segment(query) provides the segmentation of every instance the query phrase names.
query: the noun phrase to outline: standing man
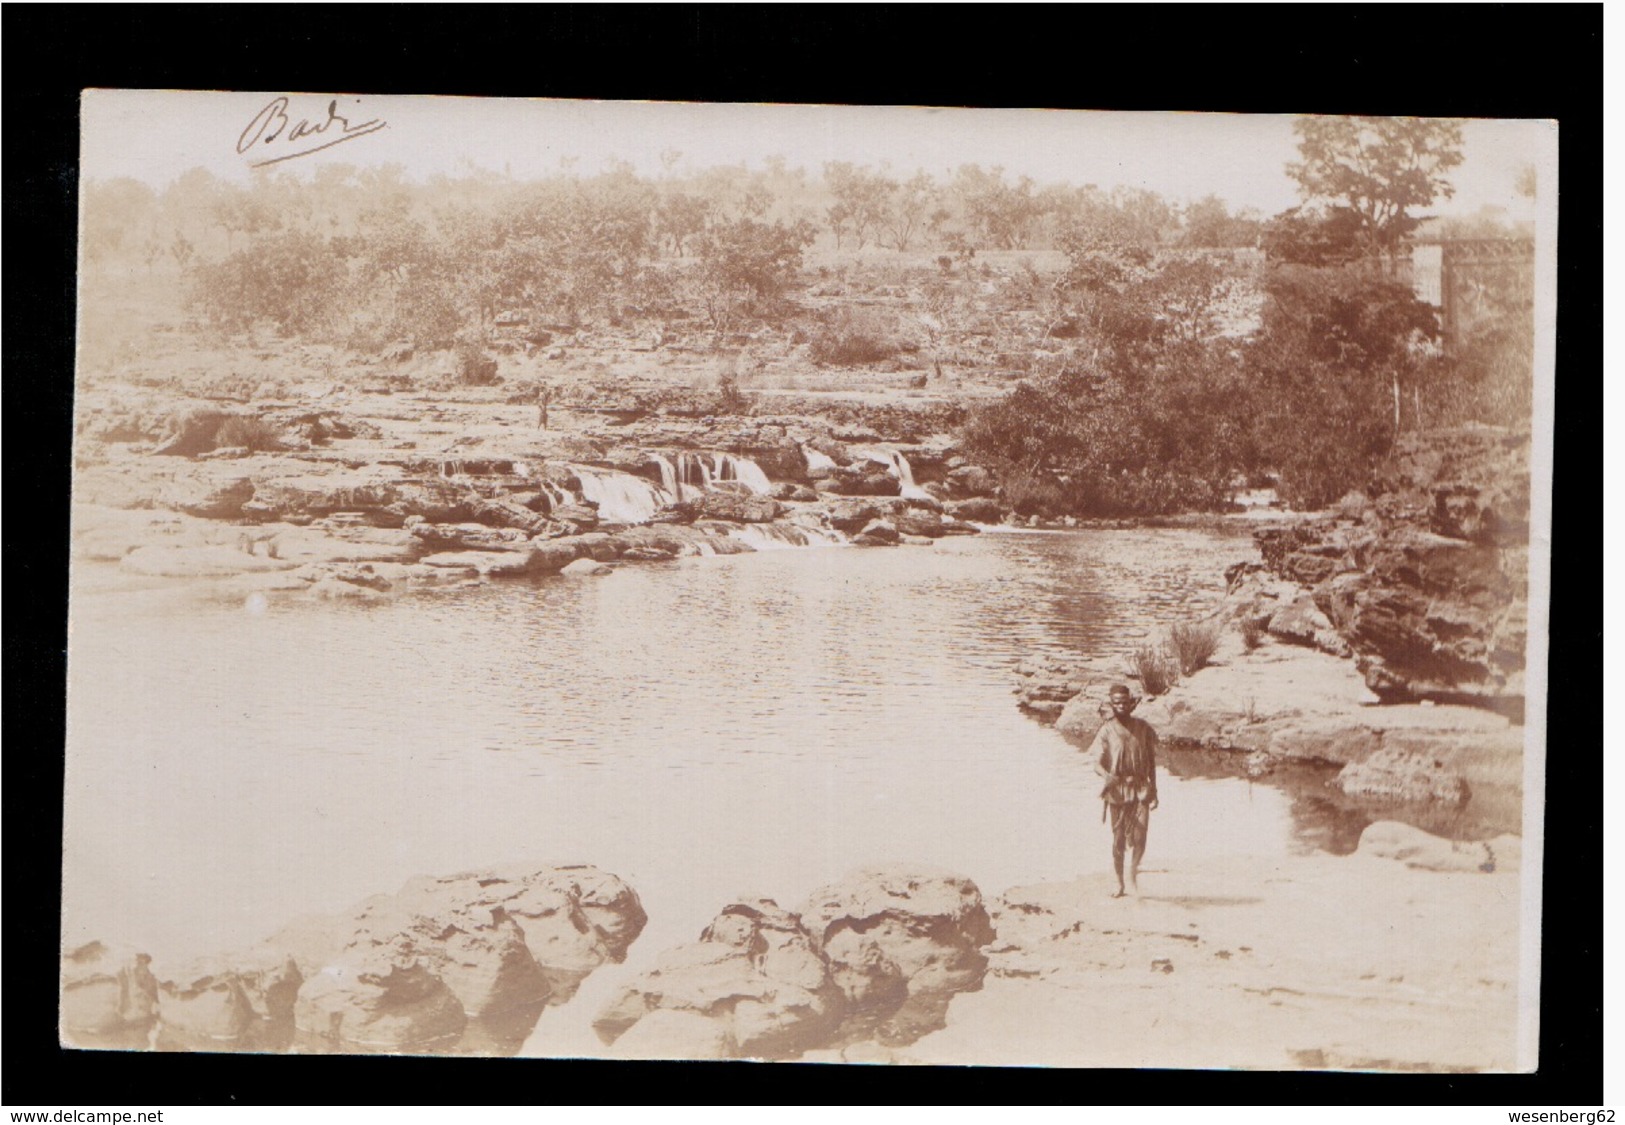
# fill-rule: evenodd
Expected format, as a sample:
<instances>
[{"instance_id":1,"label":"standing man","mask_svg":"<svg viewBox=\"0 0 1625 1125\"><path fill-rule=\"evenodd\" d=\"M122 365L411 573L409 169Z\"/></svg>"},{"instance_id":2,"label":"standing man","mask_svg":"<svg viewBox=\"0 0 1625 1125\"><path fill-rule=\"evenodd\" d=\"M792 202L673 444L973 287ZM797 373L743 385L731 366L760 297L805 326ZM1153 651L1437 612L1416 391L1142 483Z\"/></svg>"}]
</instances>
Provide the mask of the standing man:
<instances>
[{"instance_id":1,"label":"standing man","mask_svg":"<svg viewBox=\"0 0 1625 1125\"><path fill-rule=\"evenodd\" d=\"M1155 768L1156 732L1146 721L1131 716L1137 702L1125 685L1113 685L1107 695L1111 716L1105 719L1088 751L1102 780L1103 820L1109 818L1113 836L1112 855L1119 888L1113 897L1125 896L1124 870L1125 851L1130 853L1127 886L1139 897L1137 875L1146 844L1150 811L1158 806Z\"/></svg>"},{"instance_id":2,"label":"standing man","mask_svg":"<svg viewBox=\"0 0 1625 1125\"><path fill-rule=\"evenodd\" d=\"M538 412L538 429L546 431L549 427L549 407L552 396L552 387L548 381L544 380L537 385L536 397Z\"/></svg>"}]
</instances>

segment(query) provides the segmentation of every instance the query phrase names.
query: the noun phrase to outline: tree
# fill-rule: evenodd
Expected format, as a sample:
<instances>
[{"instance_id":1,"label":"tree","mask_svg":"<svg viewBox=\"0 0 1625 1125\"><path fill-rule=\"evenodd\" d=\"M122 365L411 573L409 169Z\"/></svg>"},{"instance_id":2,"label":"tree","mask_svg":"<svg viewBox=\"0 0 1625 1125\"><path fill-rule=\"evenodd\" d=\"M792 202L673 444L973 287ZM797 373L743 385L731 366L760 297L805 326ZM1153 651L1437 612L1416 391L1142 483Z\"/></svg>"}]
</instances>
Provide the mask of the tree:
<instances>
[{"instance_id":1,"label":"tree","mask_svg":"<svg viewBox=\"0 0 1625 1125\"><path fill-rule=\"evenodd\" d=\"M765 223L749 217L716 222L698 239L698 266L691 276L718 341L742 314L768 312L779 300L800 269L803 249L816 237L812 225L803 220L793 224Z\"/></svg>"},{"instance_id":2,"label":"tree","mask_svg":"<svg viewBox=\"0 0 1625 1125\"><path fill-rule=\"evenodd\" d=\"M849 227L856 239L860 251L871 236L887 220L889 198L898 185L881 173L845 162L830 162L825 165L825 182L836 203L826 212L839 243L843 231Z\"/></svg>"},{"instance_id":3,"label":"tree","mask_svg":"<svg viewBox=\"0 0 1625 1125\"><path fill-rule=\"evenodd\" d=\"M899 251L906 251L924 224L934 196L935 186L932 177L921 170L913 177L897 187L884 221L888 246Z\"/></svg>"},{"instance_id":4,"label":"tree","mask_svg":"<svg viewBox=\"0 0 1625 1125\"><path fill-rule=\"evenodd\" d=\"M1455 193L1445 174L1463 162L1461 122L1439 119L1371 117L1307 117L1295 122L1301 160L1287 164L1287 173L1297 181L1307 202L1320 202L1356 215L1363 240L1371 250L1391 253L1421 220L1414 212Z\"/></svg>"}]
</instances>

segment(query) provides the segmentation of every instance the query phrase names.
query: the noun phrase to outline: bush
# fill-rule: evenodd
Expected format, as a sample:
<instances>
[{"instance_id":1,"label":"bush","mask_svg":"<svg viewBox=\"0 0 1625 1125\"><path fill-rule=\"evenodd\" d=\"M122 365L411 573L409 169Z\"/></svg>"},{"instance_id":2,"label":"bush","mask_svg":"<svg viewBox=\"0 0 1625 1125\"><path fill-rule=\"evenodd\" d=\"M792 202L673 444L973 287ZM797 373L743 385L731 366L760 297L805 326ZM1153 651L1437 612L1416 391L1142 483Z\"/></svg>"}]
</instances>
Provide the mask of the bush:
<instances>
[{"instance_id":1,"label":"bush","mask_svg":"<svg viewBox=\"0 0 1625 1125\"><path fill-rule=\"evenodd\" d=\"M487 354L479 343L466 339L458 342L455 348L457 379L465 385L490 385L498 382L496 358Z\"/></svg>"},{"instance_id":2,"label":"bush","mask_svg":"<svg viewBox=\"0 0 1625 1125\"><path fill-rule=\"evenodd\" d=\"M809 343L809 354L815 363L848 365L871 363L891 358L902 349L892 327L876 314L867 310L856 310L842 307L812 334Z\"/></svg>"},{"instance_id":3,"label":"bush","mask_svg":"<svg viewBox=\"0 0 1625 1125\"><path fill-rule=\"evenodd\" d=\"M732 372L724 372L718 378L718 413L731 415L748 413L752 405L751 397L741 390L737 376Z\"/></svg>"},{"instance_id":4,"label":"bush","mask_svg":"<svg viewBox=\"0 0 1625 1125\"><path fill-rule=\"evenodd\" d=\"M216 448L241 447L253 451L272 451L281 448L280 431L274 426L259 418L251 416L233 415L223 421L216 432L215 441Z\"/></svg>"},{"instance_id":5,"label":"bush","mask_svg":"<svg viewBox=\"0 0 1625 1125\"><path fill-rule=\"evenodd\" d=\"M1213 622L1175 624L1168 632L1168 650L1182 675L1188 676L1208 665L1217 648L1220 635L1219 627Z\"/></svg>"},{"instance_id":6,"label":"bush","mask_svg":"<svg viewBox=\"0 0 1625 1125\"><path fill-rule=\"evenodd\" d=\"M1258 618L1250 616L1244 616L1238 619L1238 628L1247 651L1253 651L1262 644L1266 631L1265 623Z\"/></svg>"},{"instance_id":7,"label":"bush","mask_svg":"<svg viewBox=\"0 0 1625 1125\"><path fill-rule=\"evenodd\" d=\"M1071 506L1067 491L1054 479L1015 469L1006 476L1001 485L1001 495L1005 505L1019 516L1026 517L1036 515L1043 519L1054 519L1070 512Z\"/></svg>"},{"instance_id":8,"label":"bush","mask_svg":"<svg viewBox=\"0 0 1625 1125\"><path fill-rule=\"evenodd\" d=\"M1129 674L1138 679L1145 693L1151 697L1165 693L1179 678L1178 666L1162 646L1141 645L1129 657Z\"/></svg>"}]
</instances>

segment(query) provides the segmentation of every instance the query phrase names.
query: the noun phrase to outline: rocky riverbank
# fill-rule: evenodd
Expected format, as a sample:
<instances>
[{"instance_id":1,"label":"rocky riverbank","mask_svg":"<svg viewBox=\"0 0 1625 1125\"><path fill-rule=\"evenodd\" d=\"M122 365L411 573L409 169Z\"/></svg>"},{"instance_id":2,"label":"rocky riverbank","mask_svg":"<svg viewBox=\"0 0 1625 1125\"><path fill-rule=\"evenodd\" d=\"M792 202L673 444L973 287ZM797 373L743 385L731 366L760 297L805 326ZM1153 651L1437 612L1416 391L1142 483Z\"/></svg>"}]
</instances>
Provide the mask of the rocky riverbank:
<instances>
[{"instance_id":1,"label":"rocky riverbank","mask_svg":"<svg viewBox=\"0 0 1625 1125\"><path fill-rule=\"evenodd\" d=\"M1341 767L1332 785L1339 795L1379 816L1390 811L1421 824L1439 822L1471 800L1481 825L1521 826L1526 733L1522 723L1522 680L1527 602L1528 506L1527 435L1487 429L1413 435L1402 441L1391 464L1374 484L1375 499L1352 493L1336 511L1256 531L1262 562L1232 566L1224 604L1192 628L1208 638L1195 669L1168 686L1140 684L1145 700L1138 712L1175 745L1233 753L1248 776L1263 776L1285 763L1312 762ZM1111 661L1049 658L1023 664L1016 690L1023 709L1085 746L1100 723L1100 703L1110 683L1138 679L1141 670Z\"/></svg>"},{"instance_id":2,"label":"rocky riverbank","mask_svg":"<svg viewBox=\"0 0 1625 1125\"><path fill-rule=\"evenodd\" d=\"M1144 870L1144 899L1112 900L1105 872L1068 882L1013 888L988 901L966 876L902 866L864 870L816 891L794 911L762 897L727 903L693 943L661 951L590 1014L606 1055L627 1058L753 1058L938 1064L1496 1070L1516 1068L1518 848L1516 837L1463 846L1390 821L1368 827L1353 857L1296 857L1260 867L1216 860ZM395 895L378 895L337 916L296 921L250 951L183 965L94 942L63 953L61 1034L66 1045L171 1050L548 1055L552 1024L589 974L624 960L647 920L636 892L614 876L590 867L532 867L413 879Z\"/></svg>"},{"instance_id":3,"label":"rocky riverbank","mask_svg":"<svg viewBox=\"0 0 1625 1125\"><path fill-rule=\"evenodd\" d=\"M553 410L551 429L538 428L536 406L493 389L469 388L432 397L348 390L228 407L153 393L91 394L81 410L75 484L74 553L78 559L115 562L128 577L226 579L248 592L369 600L425 584L566 572L601 573L604 564L832 543L877 546L925 543L1006 518L993 475L956 453L939 406L786 403L813 413L719 414L714 396L668 388L650 403L628 390L609 407L586 385Z\"/></svg>"}]
</instances>

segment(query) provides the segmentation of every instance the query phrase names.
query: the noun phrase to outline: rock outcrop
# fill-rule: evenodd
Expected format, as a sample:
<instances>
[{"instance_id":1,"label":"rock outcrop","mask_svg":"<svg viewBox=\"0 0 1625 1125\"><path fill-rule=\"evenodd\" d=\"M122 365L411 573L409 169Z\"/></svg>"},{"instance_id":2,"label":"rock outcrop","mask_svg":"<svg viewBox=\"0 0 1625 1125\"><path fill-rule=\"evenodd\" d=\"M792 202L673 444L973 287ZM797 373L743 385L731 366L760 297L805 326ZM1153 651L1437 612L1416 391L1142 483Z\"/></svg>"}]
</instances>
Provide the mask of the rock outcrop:
<instances>
[{"instance_id":1,"label":"rock outcrop","mask_svg":"<svg viewBox=\"0 0 1625 1125\"><path fill-rule=\"evenodd\" d=\"M719 1057L791 1057L832 1037L844 1011L843 997L798 917L769 899L753 899L725 906L697 941L663 953L654 967L615 997L593 1024L606 1044L613 1045L652 1013L683 1013L681 1020L664 1014L654 1028L644 1028L620 1050L651 1051L666 1057Z\"/></svg>"},{"instance_id":2,"label":"rock outcrop","mask_svg":"<svg viewBox=\"0 0 1625 1125\"><path fill-rule=\"evenodd\" d=\"M1390 464L1374 483L1374 501L1348 503L1331 520L1260 532L1257 539L1267 567L1274 574L1309 589L1315 608L1352 650L1369 687L1386 702L1419 699L1471 702L1521 713L1526 634L1529 515L1528 434L1486 428L1412 434L1400 441ZM1279 622L1283 632L1316 635L1321 620L1302 608Z\"/></svg>"},{"instance_id":3,"label":"rock outcrop","mask_svg":"<svg viewBox=\"0 0 1625 1125\"><path fill-rule=\"evenodd\" d=\"M419 969L444 986L455 1001L459 1015L485 1024L484 1032L518 1045L546 1004L568 998L586 975L604 963L621 961L647 920L636 894L617 877L589 866L505 869L410 880L397 894L376 896L343 915L296 924L271 939L268 946L288 951L307 980L322 979L315 1008L305 1005L300 1030L371 1046L393 1036L395 1048L415 1039L459 1034L464 1025L451 1029L438 990L421 981ZM343 1028L353 1015L369 1038L355 1039Z\"/></svg>"},{"instance_id":4,"label":"rock outcrop","mask_svg":"<svg viewBox=\"0 0 1625 1125\"><path fill-rule=\"evenodd\" d=\"M61 996L60 1027L64 1040L70 1044L131 1046L144 1044L158 1011L158 983L150 968L151 958L146 954L93 941L63 953L60 964Z\"/></svg>"},{"instance_id":5,"label":"rock outcrop","mask_svg":"<svg viewBox=\"0 0 1625 1125\"><path fill-rule=\"evenodd\" d=\"M860 871L813 894L802 913L802 921L846 1000L845 1037L873 1037L888 1045L906 1044L944 1025L947 1008L954 995L979 988L988 963L981 949L995 937L978 888L968 879L948 873L877 868Z\"/></svg>"},{"instance_id":6,"label":"rock outcrop","mask_svg":"<svg viewBox=\"0 0 1625 1125\"><path fill-rule=\"evenodd\" d=\"M621 961L648 921L636 893L618 877L588 865L524 866L410 880L397 894L373 896L341 915L300 919L252 950L154 970L151 957L90 942L62 956L63 1036L82 1045L148 1046L211 1050L280 1050L297 1043L305 1050L513 1052L519 1047L548 1003L563 1003L598 966Z\"/></svg>"},{"instance_id":7,"label":"rock outcrop","mask_svg":"<svg viewBox=\"0 0 1625 1125\"><path fill-rule=\"evenodd\" d=\"M798 1057L808 1051L861 1040L906 1044L941 1026L953 995L979 987L988 962L980 951L994 936L978 890L968 879L942 872L876 869L858 872L816 893L799 916L768 899L748 899L726 906L695 943L664 952L654 967L620 992L594 1022L600 1036L622 1056L663 1058Z\"/></svg>"}]
</instances>

